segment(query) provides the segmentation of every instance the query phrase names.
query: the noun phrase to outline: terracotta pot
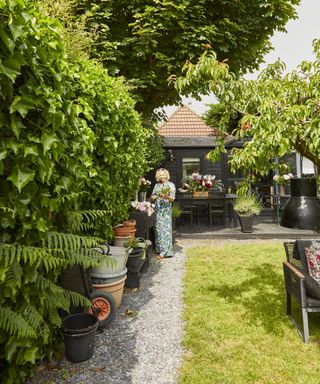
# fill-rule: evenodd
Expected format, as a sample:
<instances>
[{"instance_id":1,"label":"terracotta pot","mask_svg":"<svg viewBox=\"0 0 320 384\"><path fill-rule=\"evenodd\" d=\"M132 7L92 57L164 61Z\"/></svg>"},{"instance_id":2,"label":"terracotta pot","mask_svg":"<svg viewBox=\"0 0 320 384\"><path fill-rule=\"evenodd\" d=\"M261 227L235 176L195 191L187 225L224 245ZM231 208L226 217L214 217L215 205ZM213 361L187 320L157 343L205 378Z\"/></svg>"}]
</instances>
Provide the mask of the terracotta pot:
<instances>
[{"instance_id":1,"label":"terracotta pot","mask_svg":"<svg viewBox=\"0 0 320 384\"><path fill-rule=\"evenodd\" d=\"M131 229L130 227L126 227L122 225L117 225L119 226L114 227L114 233L115 237L124 237L131 236Z\"/></svg>"},{"instance_id":2,"label":"terracotta pot","mask_svg":"<svg viewBox=\"0 0 320 384\"><path fill-rule=\"evenodd\" d=\"M123 226L125 227L129 227L133 229L134 228L136 227L136 220L132 220L132 219L130 220L126 220L123 222Z\"/></svg>"},{"instance_id":3,"label":"terracotta pot","mask_svg":"<svg viewBox=\"0 0 320 384\"><path fill-rule=\"evenodd\" d=\"M131 229L130 232L130 237L133 238L135 237L136 229Z\"/></svg>"},{"instance_id":4,"label":"terracotta pot","mask_svg":"<svg viewBox=\"0 0 320 384\"><path fill-rule=\"evenodd\" d=\"M126 278L126 276L124 276L124 277L117 281L111 283L97 284L92 284L93 289L96 290L102 290L111 293L114 298L116 303L116 307L119 308L122 299L124 286Z\"/></svg>"}]
</instances>

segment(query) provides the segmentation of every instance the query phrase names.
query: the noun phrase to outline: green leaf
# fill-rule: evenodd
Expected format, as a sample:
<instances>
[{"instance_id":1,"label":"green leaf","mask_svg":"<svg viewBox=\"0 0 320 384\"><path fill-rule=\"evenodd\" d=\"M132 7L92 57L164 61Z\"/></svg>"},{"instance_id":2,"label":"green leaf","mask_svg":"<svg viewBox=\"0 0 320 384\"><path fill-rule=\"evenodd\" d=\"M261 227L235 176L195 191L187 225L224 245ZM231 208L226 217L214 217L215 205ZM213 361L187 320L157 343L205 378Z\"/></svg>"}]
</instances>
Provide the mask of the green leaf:
<instances>
[{"instance_id":1,"label":"green leaf","mask_svg":"<svg viewBox=\"0 0 320 384\"><path fill-rule=\"evenodd\" d=\"M23 362L29 362L33 364L35 364L36 359L37 357L38 347L30 347L32 348L28 348L24 354L23 358Z\"/></svg>"},{"instance_id":2,"label":"green leaf","mask_svg":"<svg viewBox=\"0 0 320 384\"><path fill-rule=\"evenodd\" d=\"M0 160L2 160L6 158L7 156L7 150L0 150Z\"/></svg>"},{"instance_id":3,"label":"green leaf","mask_svg":"<svg viewBox=\"0 0 320 384\"><path fill-rule=\"evenodd\" d=\"M38 156L39 154L38 148L34 145L28 145L24 146L24 157L28 156L29 155L34 155Z\"/></svg>"},{"instance_id":4,"label":"green leaf","mask_svg":"<svg viewBox=\"0 0 320 384\"><path fill-rule=\"evenodd\" d=\"M9 37L2 27L0 27L0 38L4 44L11 53L13 53L15 46L14 42Z\"/></svg>"},{"instance_id":5,"label":"green leaf","mask_svg":"<svg viewBox=\"0 0 320 384\"><path fill-rule=\"evenodd\" d=\"M10 127L14 133L17 138L19 138L21 130L21 129L25 128L25 126L21 121L18 116L14 115L11 115L10 123Z\"/></svg>"},{"instance_id":6,"label":"green leaf","mask_svg":"<svg viewBox=\"0 0 320 384\"><path fill-rule=\"evenodd\" d=\"M20 193L23 188L23 187L27 185L28 183L34 179L35 173L34 171L26 170L28 171L23 171L19 169L16 167L13 172L7 179L13 182L13 183L18 189Z\"/></svg>"},{"instance_id":7,"label":"green leaf","mask_svg":"<svg viewBox=\"0 0 320 384\"><path fill-rule=\"evenodd\" d=\"M41 142L43 145L44 154L46 154L47 151L49 151L53 143L58 141L57 136L54 134L49 134L46 132L44 132L41 137Z\"/></svg>"},{"instance_id":8,"label":"green leaf","mask_svg":"<svg viewBox=\"0 0 320 384\"><path fill-rule=\"evenodd\" d=\"M18 76L20 72L8 67L4 65L0 65L0 71L6 75L12 82L15 81L16 77Z\"/></svg>"},{"instance_id":9,"label":"green leaf","mask_svg":"<svg viewBox=\"0 0 320 384\"><path fill-rule=\"evenodd\" d=\"M10 113L19 112L23 118L27 115L29 109L33 109L34 107L24 102L21 96L15 96L14 100L13 101L10 106Z\"/></svg>"},{"instance_id":10,"label":"green leaf","mask_svg":"<svg viewBox=\"0 0 320 384\"><path fill-rule=\"evenodd\" d=\"M18 25L16 20L9 25L9 28L14 41L16 41L19 37L23 35L23 25L19 24Z\"/></svg>"}]
</instances>

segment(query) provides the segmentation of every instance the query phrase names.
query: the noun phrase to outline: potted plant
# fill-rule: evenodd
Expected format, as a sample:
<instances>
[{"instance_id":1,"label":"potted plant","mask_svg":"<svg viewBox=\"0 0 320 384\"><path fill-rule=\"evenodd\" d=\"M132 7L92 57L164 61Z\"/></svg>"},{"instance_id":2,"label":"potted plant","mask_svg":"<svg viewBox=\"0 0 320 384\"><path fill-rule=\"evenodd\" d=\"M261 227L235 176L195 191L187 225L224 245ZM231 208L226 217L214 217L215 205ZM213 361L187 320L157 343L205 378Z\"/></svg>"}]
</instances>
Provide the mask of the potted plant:
<instances>
[{"instance_id":1,"label":"potted plant","mask_svg":"<svg viewBox=\"0 0 320 384\"><path fill-rule=\"evenodd\" d=\"M293 174L289 173L288 174L280 175L275 175L273 178L274 181L278 184L279 184L279 189L280 195L285 195L285 188L287 184L289 184L290 179L294 177Z\"/></svg>"},{"instance_id":2,"label":"potted plant","mask_svg":"<svg viewBox=\"0 0 320 384\"><path fill-rule=\"evenodd\" d=\"M242 233L252 233L253 216L260 214L262 208L262 204L258 197L254 194L243 195L238 197L233 209L237 212L239 219L241 227Z\"/></svg>"},{"instance_id":3,"label":"potted plant","mask_svg":"<svg viewBox=\"0 0 320 384\"><path fill-rule=\"evenodd\" d=\"M141 202L146 201L146 196L147 192L151 185L151 181L146 179L147 178L141 177L139 181L138 202L139 201Z\"/></svg>"},{"instance_id":4,"label":"potted plant","mask_svg":"<svg viewBox=\"0 0 320 384\"><path fill-rule=\"evenodd\" d=\"M172 234L173 242L175 242L176 232L175 227L176 229L176 220L181 216L182 212L182 210L179 204L175 202L172 205Z\"/></svg>"},{"instance_id":5,"label":"potted plant","mask_svg":"<svg viewBox=\"0 0 320 384\"><path fill-rule=\"evenodd\" d=\"M224 186L220 179L216 179L216 175L202 175L198 173L193 173L187 176L187 178L183 181L182 186L182 191L192 192L195 197L202 197L207 198L210 189L223 190Z\"/></svg>"}]
</instances>

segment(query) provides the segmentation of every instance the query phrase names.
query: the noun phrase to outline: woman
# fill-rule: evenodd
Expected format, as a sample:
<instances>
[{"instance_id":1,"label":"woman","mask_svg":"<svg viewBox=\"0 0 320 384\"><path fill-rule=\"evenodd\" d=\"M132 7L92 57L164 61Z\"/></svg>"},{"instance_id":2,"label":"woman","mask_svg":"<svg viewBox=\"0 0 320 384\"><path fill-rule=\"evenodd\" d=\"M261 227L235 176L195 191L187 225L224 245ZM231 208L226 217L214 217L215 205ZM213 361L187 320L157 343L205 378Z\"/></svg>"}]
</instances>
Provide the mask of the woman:
<instances>
[{"instance_id":1,"label":"woman","mask_svg":"<svg viewBox=\"0 0 320 384\"><path fill-rule=\"evenodd\" d=\"M152 191L151 199L155 204L155 251L159 254L159 258L168 258L173 256L172 241L172 203L175 198L175 193L176 189L174 184L169 181L170 177L169 173L165 168L161 168L156 171L155 177L157 182Z\"/></svg>"}]
</instances>

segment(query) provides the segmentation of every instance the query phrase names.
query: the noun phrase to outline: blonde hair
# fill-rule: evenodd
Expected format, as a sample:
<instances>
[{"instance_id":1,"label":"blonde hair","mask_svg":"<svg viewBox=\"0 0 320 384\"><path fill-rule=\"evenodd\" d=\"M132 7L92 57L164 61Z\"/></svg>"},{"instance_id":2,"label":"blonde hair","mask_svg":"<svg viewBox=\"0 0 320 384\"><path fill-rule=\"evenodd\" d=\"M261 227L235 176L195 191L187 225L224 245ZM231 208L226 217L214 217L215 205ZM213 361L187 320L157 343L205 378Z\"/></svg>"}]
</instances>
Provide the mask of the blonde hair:
<instances>
[{"instance_id":1,"label":"blonde hair","mask_svg":"<svg viewBox=\"0 0 320 384\"><path fill-rule=\"evenodd\" d=\"M155 178L158 183L160 179L159 178L160 173L164 173L166 176L167 180L170 180L170 175L168 170L163 168L160 168L156 171Z\"/></svg>"}]
</instances>

